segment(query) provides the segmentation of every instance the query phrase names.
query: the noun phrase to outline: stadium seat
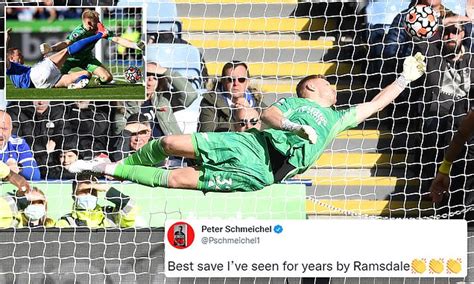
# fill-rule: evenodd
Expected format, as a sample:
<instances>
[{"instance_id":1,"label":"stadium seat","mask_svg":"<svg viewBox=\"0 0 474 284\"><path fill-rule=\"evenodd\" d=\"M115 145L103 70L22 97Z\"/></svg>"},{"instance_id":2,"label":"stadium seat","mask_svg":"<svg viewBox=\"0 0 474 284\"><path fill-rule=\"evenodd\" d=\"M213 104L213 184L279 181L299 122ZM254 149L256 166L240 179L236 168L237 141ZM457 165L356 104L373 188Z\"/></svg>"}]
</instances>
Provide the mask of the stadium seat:
<instances>
[{"instance_id":1,"label":"stadium seat","mask_svg":"<svg viewBox=\"0 0 474 284\"><path fill-rule=\"evenodd\" d=\"M459 15L465 15L466 7L466 0L443 0L442 3L445 7L449 9L455 13Z\"/></svg>"},{"instance_id":2,"label":"stadium seat","mask_svg":"<svg viewBox=\"0 0 474 284\"><path fill-rule=\"evenodd\" d=\"M370 26L381 26L385 28L388 28L397 14L408 7L410 1L395 1L391 2L385 1L370 1L366 7L367 19L367 24Z\"/></svg>"},{"instance_id":3,"label":"stadium seat","mask_svg":"<svg viewBox=\"0 0 474 284\"><path fill-rule=\"evenodd\" d=\"M136 6L142 6L144 5L144 1L136 0L120 0L117 2L117 6L119 7Z\"/></svg>"},{"instance_id":4,"label":"stadium seat","mask_svg":"<svg viewBox=\"0 0 474 284\"><path fill-rule=\"evenodd\" d=\"M381 56L383 48L383 42L384 36L397 14L409 6L409 2L405 0L401 1L395 1L391 2L385 1L370 1L365 8L366 16L366 23L367 29L364 36L364 40L369 44L370 48L368 57L372 59L378 59L369 63L369 73L376 73L380 72L381 64Z\"/></svg>"},{"instance_id":5,"label":"stadium seat","mask_svg":"<svg viewBox=\"0 0 474 284\"><path fill-rule=\"evenodd\" d=\"M175 37L181 38L182 24L179 20L177 13L177 8L175 3L167 0L161 0L157 1L148 1L147 11L153 11L153 13L149 12L147 16L147 32L150 33L164 32L169 32L173 33Z\"/></svg>"},{"instance_id":6,"label":"stadium seat","mask_svg":"<svg viewBox=\"0 0 474 284\"><path fill-rule=\"evenodd\" d=\"M161 66L175 70L179 72L193 82L193 84L196 90L200 90L202 88L201 63L201 59L199 51L196 47L186 44L163 44L161 43L157 44L147 44L147 62L158 62Z\"/></svg>"},{"instance_id":7,"label":"stadium seat","mask_svg":"<svg viewBox=\"0 0 474 284\"><path fill-rule=\"evenodd\" d=\"M146 9L148 13L147 16L147 33L170 32L174 34L174 36L180 38L182 29L182 23L179 21L176 4L172 1L166 0L151 0L146 2L147 6ZM144 0L119 0L116 6L140 6L144 5Z\"/></svg>"}]
</instances>

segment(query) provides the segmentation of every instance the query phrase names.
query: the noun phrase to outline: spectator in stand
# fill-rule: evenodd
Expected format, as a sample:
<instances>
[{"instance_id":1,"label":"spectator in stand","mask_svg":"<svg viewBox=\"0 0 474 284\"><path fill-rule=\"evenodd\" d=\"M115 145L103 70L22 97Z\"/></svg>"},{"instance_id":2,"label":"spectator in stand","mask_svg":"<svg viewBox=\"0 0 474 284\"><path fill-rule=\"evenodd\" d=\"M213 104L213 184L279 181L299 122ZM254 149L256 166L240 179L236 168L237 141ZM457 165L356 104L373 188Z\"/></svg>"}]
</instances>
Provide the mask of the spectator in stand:
<instances>
[{"instance_id":1,"label":"spectator in stand","mask_svg":"<svg viewBox=\"0 0 474 284\"><path fill-rule=\"evenodd\" d=\"M388 72L393 73L402 69L402 65L404 58L413 54L414 54L413 49L415 43L412 38L405 29L405 19L409 11L412 7L420 4L430 6L439 13L438 25L442 26L451 24L455 22L465 21L469 18L462 16L458 16L441 4L442 0L412 0L407 9L404 10L395 17L384 39L384 45L382 54L384 59L394 59L384 62L384 74ZM440 35L435 35L429 40L432 42L440 39ZM397 60L403 60L400 62Z\"/></svg>"},{"instance_id":2,"label":"spectator in stand","mask_svg":"<svg viewBox=\"0 0 474 284\"><path fill-rule=\"evenodd\" d=\"M198 96L196 91L188 80L179 73L160 66L159 63L147 63L147 73L146 86L147 100L143 102L126 102L126 112L124 117L127 119L132 113L141 113L148 117L152 125L152 136L155 138L167 135L183 134L177 122L174 113L190 106Z\"/></svg>"},{"instance_id":3,"label":"spectator in stand","mask_svg":"<svg viewBox=\"0 0 474 284\"><path fill-rule=\"evenodd\" d=\"M77 141L78 141L77 137L69 136L64 139L63 145L59 144L57 145L61 147L55 151L50 160L48 166L47 179L59 179L63 180L68 179L76 179L76 174L73 174L68 171L69 165L78 160L79 158L79 154Z\"/></svg>"},{"instance_id":4,"label":"spectator in stand","mask_svg":"<svg viewBox=\"0 0 474 284\"><path fill-rule=\"evenodd\" d=\"M243 132L254 128L261 131L261 118L260 120L261 112L261 108L253 108L249 106L247 102L244 98L240 98L236 104L237 108L234 112L233 118L234 122L233 127L235 131L239 132Z\"/></svg>"},{"instance_id":5,"label":"spectator in stand","mask_svg":"<svg viewBox=\"0 0 474 284\"><path fill-rule=\"evenodd\" d=\"M235 110L235 102L239 99L244 97L250 107L257 107L261 106L260 98L250 90L249 85L250 76L247 64L239 61L233 61L225 64L222 70L222 76L220 80L213 89L213 91L204 94L200 107L200 114L198 126L198 132L215 132L232 131L232 117Z\"/></svg>"},{"instance_id":6,"label":"spectator in stand","mask_svg":"<svg viewBox=\"0 0 474 284\"><path fill-rule=\"evenodd\" d=\"M98 154L107 152L109 123L105 114L96 110L95 106L88 101L78 101L67 106L64 118L65 120L65 127L64 134L67 135L79 136L79 141L78 148L80 155L86 159L92 158Z\"/></svg>"},{"instance_id":7,"label":"spectator in stand","mask_svg":"<svg viewBox=\"0 0 474 284\"><path fill-rule=\"evenodd\" d=\"M148 119L145 115L136 113L131 115L127 120L127 124L125 128L122 132L121 139L118 139L113 148L110 155L110 159L115 162L121 160L131 154L135 152L149 142L151 138L151 128L150 123Z\"/></svg>"},{"instance_id":8,"label":"spectator in stand","mask_svg":"<svg viewBox=\"0 0 474 284\"><path fill-rule=\"evenodd\" d=\"M394 19L384 39L383 57L388 59L396 57L399 58L404 58L411 55L412 53L414 43L412 38L405 29L405 20L409 10L413 7L421 4L430 6L440 14L439 20L440 25L444 17L453 13L441 4L441 0L412 0L407 8L399 13Z\"/></svg>"},{"instance_id":9,"label":"spectator in stand","mask_svg":"<svg viewBox=\"0 0 474 284\"><path fill-rule=\"evenodd\" d=\"M91 176L73 182L72 187L73 189L72 196L74 204L72 212L60 218L57 222L57 227L82 227L101 228L120 227L118 228L134 227L138 211L137 207L130 197L122 193L117 189L107 184L102 184L91 180ZM102 206L98 205L98 192L104 192L106 200L114 204L114 206Z\"/></svg>"},{"instance_id":10,"label":"spectator in stand","mask_svg":"<svg viewBox=\"0 0 474 284\"><path fill-rule=\"evenodd\" d=\"M49 23L50 22L54 22L57 19L58 15L57 10L54 8L48 8L40 7L35 9L34 18L37 19L47 19ZM52 0L47 0L42 3L45 6L54 6L54 1Z\"/></svg>"},{"instance_id":11,"label":"spectator in stand","mask_svg":"<svg viewBox=\"0 0 474 284\"><path fill-rule=\"evenodd\" d=\"M24 139L12 134L12 121L10 115L4 111L0 111L0 160L7 164L12 171L19 174L28 180L40 180L40 173L30 147Z\"/></svg>"},{"instance_id":12,"label":"spectator in stand","mask_svg":"<svg viewBox=\"0 0 474 284\"><path fill-rule=\"evenodd\" d=\"M408 8L399 13L394 19L391 26L384 39L383 58L384 58L381 69L382 80L381 87L385 86L394 79L395 74L401 70L406 57L416 53L420 48L416 47L424 41L414 40L408 33L405 28L405 19L410 8L416 5L421 4L429 6L439 13L438 23L439 29L437 33L427 41L439 47L443 26L447 26L454 23L466 20L468 18L458 16L443 5L441 0L413 0L410 4ZM417 106L427 101L421 95L413 94L413 89L406 89L402 95L396 100L393 106L393 113L391 116L395 118L394 123L398 123L404 128L414 131L419 131L420 127L420 122L412 118L421 116ZM406 148L413 143L420 144L416 137L410 137L406 141L406 145L399 145ZM432 81L426 86L439 86L439 72L437 72L438 79ZM429 77L435 76L428 70ZM420 93L421 89L414 93ZM428 62L433 61L428 58ZM398 128L396 124L393 128ZM436 54L439 58L440 53ZM429 91L428 96L432 95ZM423 55L426 55L422 50Z\"/></svg>"},{"instance_id":13,"label":"spectator in stand","mask_svg":"<svg viewBox=\"0 0 474 284\"><path fill-rule=\"evenodd\" d=\"M412 96L420 101L418 115L422 117L420 130L422 130L421 145L421 159L422 168L421 175L424 187L428 186L429 179L433 177L436 169L436 165L442 161L443 151L448 145L454 131L458 129L461 121L471 108L474 95L474 90L471 86L474 82L474 61L471 53L467 52L469 47L463 44L465 36L464 26L460 24L453 24L443 28L440 35L443 40L432 43L420 43L415 48L427 56L427 70L426 75L414 83Z\"/></svg>"},{"instance_id":14,"label":"spectator in stand","mask_svg":"<svg viewBox=\"0 0 474 284\"><path fill-rule=\"evenodd\" d=\"M62 143L64 123L64 107L60 104L51 106L48 101L34 101L32 104L28 102L10 106L8 112L11 116L13 120L13 133L20 137L23 137L31 148L43 179L47 177L49 155L50 156L54 150L56 145L60 145Z\"/></svg>"}]
</instances>

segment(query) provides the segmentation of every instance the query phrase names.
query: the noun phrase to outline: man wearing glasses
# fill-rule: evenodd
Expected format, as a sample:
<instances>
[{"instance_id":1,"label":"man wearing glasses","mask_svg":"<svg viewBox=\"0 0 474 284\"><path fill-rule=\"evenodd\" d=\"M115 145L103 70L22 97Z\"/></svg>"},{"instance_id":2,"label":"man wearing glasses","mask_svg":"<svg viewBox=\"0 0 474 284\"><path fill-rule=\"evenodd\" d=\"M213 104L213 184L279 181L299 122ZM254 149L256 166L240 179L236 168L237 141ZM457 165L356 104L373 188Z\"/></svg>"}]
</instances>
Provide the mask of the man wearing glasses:
<instances>
[{"instance_id":1,"label":"man wearing glasses","mask_svg":"<svg viewBox=\"0 0 474 284\"><path fill-rule=\"evenodd\" d=\"M247 101L243 97L235 103L236 108L233 112L233 127L234 131L239 132L243 132L248 130L254 128L261 131L261 122L260 118L261 114L261 108L254 108L250 107Z\"/></svg>"},{"instance_id":2,"label":"man wearing glasses","mask_svg":"<svg viewBox=\"0 0 474 284\"><path fill-rule=\"evenodd\" d=\"M145 145L152 138L151 133L151 125L148 117L143 114L135 113L130 116L127 120L126 125L121 135L114 144L113 148L114 148L113 152L109 156L112 161L117 161L121 160L131 154L135 152Z\"/></svg>"},{"instance_id":3,"label":"man wearing glasses","mask_svg":"<svg viewBox=\"0 0 474 284\"><path fill-rule=\"evenodd\" d=\"M248 66L243 62L237 61L233 61L225 64L222 70L222 75L220 80L211 92L204 94L200 106L200 113L198 127L198 132L225 132L233 130L232 122L237 102L244 99L249 107L259 107L261 102L257 96L253 93L249 87L250 83L250 76Z\"/></svg>"},{"instance_id":4,"label":"man wearing glasses","mask_svg":"<svg viewBox=\"0 0 474 284\"><path fill-rule=\"evenodd\" d=\"M244 132L196 133L189 135L172 135L151 141L134 154L117 163L112 163L98 159L90 161L76 161L68 170L76 173L87 171L99 174L105 174L153 187L157 186L173 188L196 189L207 192L255 191L303 172L310 168L321 155L326 147L340 132L357 125L392 102L406 87L410 82L419 78L425 71L424 57L420 54L406 58L402 75L394 82L381 91L372 101L344 110L335 110L336 92L322 75L310 75L300 81L296 90L298 97L283 99L262 112L262 119L271 129L260 131L253 129ZM197 160L198 166L168 170L151 167L170 156L179 156Z\"/></svg>"}]
</instances>

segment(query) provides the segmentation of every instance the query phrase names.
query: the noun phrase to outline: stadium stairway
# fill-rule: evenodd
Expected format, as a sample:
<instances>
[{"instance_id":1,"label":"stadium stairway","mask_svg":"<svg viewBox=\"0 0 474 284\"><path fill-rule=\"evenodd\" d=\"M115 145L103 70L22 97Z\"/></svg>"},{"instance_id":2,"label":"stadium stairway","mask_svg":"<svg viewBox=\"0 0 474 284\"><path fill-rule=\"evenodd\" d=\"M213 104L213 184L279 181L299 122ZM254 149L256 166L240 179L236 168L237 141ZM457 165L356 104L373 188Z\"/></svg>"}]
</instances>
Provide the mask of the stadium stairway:
<instances>
[{"instance_id":1,"label":"stadium stairway","mask_svg":"<svg viewBox=\"0 0 474 284\"><path fill-rule=\"evenodd\" d=\"M324 74L338 90L338 105L354 104L369 100L380 90L378 84L373 85L364 74L365 53L353 42L346 40L353 38L354 24L344 12L351 8L344 7L344 3L299 3L295 0L276 1L270 0L212 0L205 3L195 0L176 0L178 16L182 22L183 38L200 49L203 54L210 77L219 77L223 65L230 60L240 60L248 63L254 86L263 93L264 102L269 105L282 97L292 96L298 80L309 74ZM420 194L419 183L409 169L413 158L407 154L407 133L393 131L384 118L378 116L362 124L359 129L342 132L310 170L299 176L297 180L307 183L307 212L310 217L339 216L372 216L397 217L418 216L432 213L432 204L426 201L426 194ZM352 31L345 26L352 26Z\"/></svg>"}]
</instances>

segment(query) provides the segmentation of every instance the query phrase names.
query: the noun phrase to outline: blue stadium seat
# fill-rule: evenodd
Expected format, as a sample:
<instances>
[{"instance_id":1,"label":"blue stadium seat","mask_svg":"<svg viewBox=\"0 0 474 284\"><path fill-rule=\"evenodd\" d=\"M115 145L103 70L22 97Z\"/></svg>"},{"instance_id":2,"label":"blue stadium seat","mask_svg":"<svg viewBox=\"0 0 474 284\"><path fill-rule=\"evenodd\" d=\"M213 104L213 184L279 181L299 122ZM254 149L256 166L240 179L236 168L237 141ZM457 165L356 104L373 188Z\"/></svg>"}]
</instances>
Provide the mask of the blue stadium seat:
<instances>
[{"instance_id":1,"label":"blue stadium seat","mask_svg":"<svg viewBox=\"0 0 474 284\"><path fill-rule=\"evenodd\" d=\"M455 13L459 15L465 15L466 7L466 0L443 0L442 3L445 7L449 9Z\"/></svg>"},{"instance_id":2,"label":"blue stadium seat","mask_svg":"<svg viewBox=\"0 0 474 284\"><path fill-rule=\"evenodd\" d=\"M147 2L147 13L147 33L166 32L172 32L176 37L181 38L182 24L179 20L177 12L177 8L175 3L171 1L167 0L155 0Z\"/></svg>"},{"instance_id":3,"label":"blue stadium seat","mask_svg":"<svg viewBox=\"0 0 474 284\"><path fill-rule=\"evenodd\" d=\"M398 1L376 0L374 1L370 1L365 8L367 29L363 34L367 43L368 43L370 47L368 57L371 59L378 59L369 63L369 73L375 72L379 74L382 62L381 57L383 46L383 39L391 24L398 13L404 10L409 6L410 2L406 0Z\"/></svg>"},{"instance_id":4,"label":"blue stadium seat","mask_svg":"<svg viewBox=\"0 0 474 284\"><path fill-rule=\"evenodd\" d=\"M177 71L192 81L195 88L197 90L201 89L203 81L201 74L201 57L198 49L192 45L184 44L169 44L160 43L156 44L147 44L147 62L157 62L162 66Z\"/></svg>"},{"instance_id":5,"label":"blue stadium seat","mask_svg":"<svg viewBox=\"0 0 474 284\"><path fill-rule=\"evenodd\" d=\"M390 26L393 20L397 14L408 7L411 1L402 0L404 1L389 1L384 0L380 1L370 1L366 7L367 21L368 27L382 27L386 29Z\"/></svg>"},{"instance_id":6,"label":"blue stadium seat","mask_svg":"<svg viewBox=\"0 0 474 284\"><path fill-rule=\"evenodd\" d=\"M117 3L117 7L136 6L144 6L144 1L142 0L119 0Z\"/></svg>"}]
</instances>

